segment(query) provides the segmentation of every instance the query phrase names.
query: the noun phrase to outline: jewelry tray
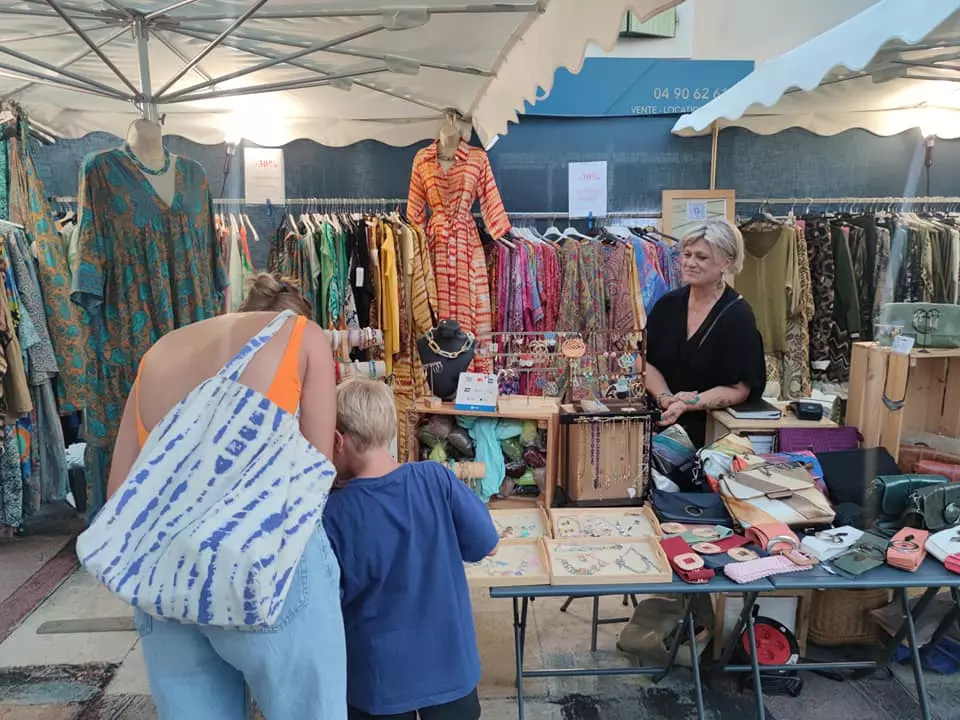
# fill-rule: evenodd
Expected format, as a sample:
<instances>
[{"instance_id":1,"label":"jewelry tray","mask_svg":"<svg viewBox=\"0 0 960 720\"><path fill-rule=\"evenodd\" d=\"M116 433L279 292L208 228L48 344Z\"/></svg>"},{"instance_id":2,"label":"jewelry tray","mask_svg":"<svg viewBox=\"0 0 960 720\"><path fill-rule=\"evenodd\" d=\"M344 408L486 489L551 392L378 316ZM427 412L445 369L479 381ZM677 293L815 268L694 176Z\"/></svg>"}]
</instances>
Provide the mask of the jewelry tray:
<instances>
[{"instance_id":1,"label":"jewelry tray","mask_svg":"<svg viewBox=\"0 0 960 720\"><path fill-rule=\"evenodd\" d=\"M641 507L582 508L554 508L549 510L551 523L552 537L561 540L579 538L599 538L622 539L653 537L659 539L662 535L658 520L648 504Z\"/></svg>"},{"instance_id":2,"label":"jewelry tray","mask_svg":"<svg viewBox=\"0 0 960 720\"><path fill-rule=\"evenodd\" d=\"M502 541L527 540L532 540L544 537L551 537L551 525L546 513L541 507L526 509L527 508L518 509L511 508L503 509L491 509L490 514L498 534Z\"/></svg>"},{"instance_id":3,"label":"jewelry tray","mask_svg":"<svg viewBox=\"0 0 960 720\"><path fill-rule=\"evenodd\" d=\"M488 557L477 563L464 563L468 583L472 587L516 586L525 585L550 585L550 573L542 538L537 540L506 540L500 543L496 555Z\"/></svg>"},{"instance_id":4,"label":"jewelry tray","mask_svg":"<svg viewBox=\"0 0 960 720\"><path fill-rule=\"evenodd\" d=\"M544 539L551 573L551 584L561 586L603 584L648 584L672 582L673 574L668 560L658 541L654 538L609 540L593 538L562 540Z\"/></svg>"}]
</instances>

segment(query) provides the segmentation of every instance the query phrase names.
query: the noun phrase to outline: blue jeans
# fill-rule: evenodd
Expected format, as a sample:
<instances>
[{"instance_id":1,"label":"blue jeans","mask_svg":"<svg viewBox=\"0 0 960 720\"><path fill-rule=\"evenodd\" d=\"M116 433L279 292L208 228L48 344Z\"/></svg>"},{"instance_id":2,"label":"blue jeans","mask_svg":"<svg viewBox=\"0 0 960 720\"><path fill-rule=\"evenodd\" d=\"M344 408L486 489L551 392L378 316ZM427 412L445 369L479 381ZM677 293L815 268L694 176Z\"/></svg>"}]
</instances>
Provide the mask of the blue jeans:
<instances>
[{"instance_id":1,"label":"blue jeans","mask_svg":"<svg viewBox=\"0 0 960 720\"><path fill-rule=\"evenodd\" d=\"M278 623L273 627L241 630L189 624L155 618L137 609L134 620L140 636L151 690L160 720L246 720L246 685L250 688L266 720L346 720L346 650L340 602L339 566L324 531L320 528L312 537L297 568Z\"/></svg>"}]
</instances>

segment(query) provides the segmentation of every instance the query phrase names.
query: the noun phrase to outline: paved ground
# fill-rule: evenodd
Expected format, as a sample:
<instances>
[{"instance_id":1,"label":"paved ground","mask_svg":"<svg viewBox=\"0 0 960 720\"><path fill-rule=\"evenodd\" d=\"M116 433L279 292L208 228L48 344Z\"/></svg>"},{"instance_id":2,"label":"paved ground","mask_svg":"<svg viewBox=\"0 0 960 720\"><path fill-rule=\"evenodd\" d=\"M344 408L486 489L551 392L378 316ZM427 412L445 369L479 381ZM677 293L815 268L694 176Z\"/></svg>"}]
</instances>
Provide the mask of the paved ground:
<instances>
[{"instance_id":1,"label":"paved ground","mask_svg":"<svg viewBox=\"0 0 960 720\"><path fill-rule=\"evenodd\" d=\"M82 572L75 573L0 646L0 720L151 720L155 718L136 637L126 620L110 632L47 634L51 621L129 618L129 610ZM689 671L681 669L657 687L646 680L633 678L540 680L525 682L528 720L691 720L696 717ZM804 676L805 686L800 697L767 697L769 720L900 720L918 716L909 668L897 668L894 675L882 672L863 681L839 683L810 674ZM531 606L527 661L530 667L578 664L620 664L625 661L615 652L617 625L601 627L598 653L589 653L589 600L576 601L567 613L559 613L560 600L540 599ZM517 717L513 678L512 617L508 601L492 601L482 591L474 594L475 613L484 669L481 692L486 720L512 720ZM755 717L753 693L741 693L732 679L710 687L707 698L710 720L740 720ZM927 675L937 720L960 720L960 678ZM603 616L623 615L617 598L607 598L600 607Z\"/></svg>"}]
</instances>

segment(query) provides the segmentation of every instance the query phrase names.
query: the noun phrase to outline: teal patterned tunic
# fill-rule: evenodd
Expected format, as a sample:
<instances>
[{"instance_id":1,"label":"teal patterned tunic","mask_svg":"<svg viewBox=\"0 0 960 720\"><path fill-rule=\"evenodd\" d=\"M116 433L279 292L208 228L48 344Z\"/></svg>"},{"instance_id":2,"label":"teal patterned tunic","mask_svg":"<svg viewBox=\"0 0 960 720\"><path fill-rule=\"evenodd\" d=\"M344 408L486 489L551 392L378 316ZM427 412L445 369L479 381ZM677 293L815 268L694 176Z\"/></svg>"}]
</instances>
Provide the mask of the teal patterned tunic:
<instances>
[{"instance_id":1,"label":"teal patterned tunic","mask_svg":"<svg viewBox=\"0 0 960 720\"><path fill-rule=\"evenodd\" d=\"M88 155L83 164L79 197L81 216L78 232L78 265L73 279L72 300L86 309L89 327L86 367L87 398L86 420L88 448L99 456L88 457L88 509L95 514L103 502L110 455L126 401L143 355L161 336L177 328L221 313L227 281L224 257L214 230L211 194L205 172L198 163L181 157L174 158L175 194L169 206L121 148Z\"/></svg>"}]
</instances>

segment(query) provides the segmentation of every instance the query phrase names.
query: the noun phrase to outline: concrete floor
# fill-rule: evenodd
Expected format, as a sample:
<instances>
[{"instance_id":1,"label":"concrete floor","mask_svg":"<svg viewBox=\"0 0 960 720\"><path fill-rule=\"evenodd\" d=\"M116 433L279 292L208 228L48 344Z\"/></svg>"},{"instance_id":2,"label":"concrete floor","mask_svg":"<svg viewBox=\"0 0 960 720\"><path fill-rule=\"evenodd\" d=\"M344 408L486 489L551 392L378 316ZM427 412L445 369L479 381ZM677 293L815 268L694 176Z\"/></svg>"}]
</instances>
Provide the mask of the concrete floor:
<instances>
[{"instance_id":1,"label":"concrete floor","mask_svg":"<svg viewBox=\"0 0 960 720\"><path fill-rule=\"evenodd\" d=\"M151 720L155 718L136 634L128 629L97 633L37 634L45 621L129 617L129 609L80 570L72 576L0 646L0 720ZM643 678L580 678L525 681L526 717L530 720L691 720L696 717L689 670L680 669L658 686ZM896 668L893 674L882 672L861 681L840 683L806 673L801 697L767 697L769 720L854 720L898 720L918 716L909 668ZM538 599L531 607L526 659L529 667L575 665L620 665L626 662L615 650L618 625L601 626L597 653L589 653L590 600L576 600L567 613L559 612L560 600ZM487 720L514 720L516 713L511 603L491 600L485 591L475 591L473 600L483 666L481 695ZM738 691L735 680L725 679L708 687L707 700L710 720L741 720L755 716L753 694ZM926 675L937 720L960 720L960 678ZM621 616L626 613L618 598L604 598L600 616Z\"/></svg>"}]
</instances>

